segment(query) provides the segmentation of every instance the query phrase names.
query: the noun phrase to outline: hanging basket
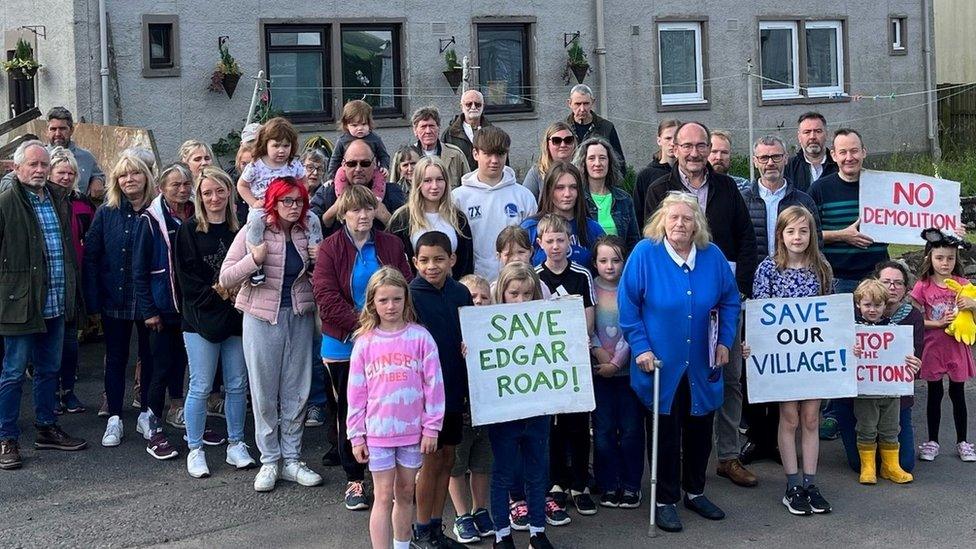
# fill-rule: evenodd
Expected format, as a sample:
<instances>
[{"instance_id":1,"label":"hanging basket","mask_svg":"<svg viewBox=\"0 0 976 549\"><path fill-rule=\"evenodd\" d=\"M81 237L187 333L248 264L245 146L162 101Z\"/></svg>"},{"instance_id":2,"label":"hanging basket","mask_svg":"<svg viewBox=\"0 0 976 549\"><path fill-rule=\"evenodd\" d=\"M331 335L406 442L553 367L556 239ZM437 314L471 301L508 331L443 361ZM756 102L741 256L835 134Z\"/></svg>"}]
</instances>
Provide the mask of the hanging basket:
<instances>
[{"instance_id":1,"label":"hanging basket","mask_svg":"<svg viewBox=\"0 0 976 549\"><path fill-rule=\"evenodd\" d=\"M10 70L9 73L12 79L17 80L28 80L33 78L36 74L38 70L38 67L18 67Z\"/></svg>"},{"instance_id":2,"label":"hanging basket","mask_svg":"<svg viewBox=\"0 0 976 549\"><path fill-rule=\"evenodd\" d=\"M454 92L457 92L457 90L460 85L462 78L462 68L458 68L449 70L442 71L449 84Z\"/></svg>"},{"instance_id":3,"label":"hanging basket","mask_svg":"<svg viewBox=\"0 0 976 549\"><path fill-rule=\"evenodd\" d=\"M570 68L579 84L582 84L589 70L589 64L583 65L570 65Z\"/></svg>"},{"instance_id":4,"label":"hanging basket","mask_svg":"<svg viewBox=\"0 0 976 549\"><path fill-rule=\"evenodd\" d=\"M226 74L222 76L221 82L222 86L228 97L228 98L232 98L238 84L241 78L241 74Z\"/></svg>"}]
</instances>

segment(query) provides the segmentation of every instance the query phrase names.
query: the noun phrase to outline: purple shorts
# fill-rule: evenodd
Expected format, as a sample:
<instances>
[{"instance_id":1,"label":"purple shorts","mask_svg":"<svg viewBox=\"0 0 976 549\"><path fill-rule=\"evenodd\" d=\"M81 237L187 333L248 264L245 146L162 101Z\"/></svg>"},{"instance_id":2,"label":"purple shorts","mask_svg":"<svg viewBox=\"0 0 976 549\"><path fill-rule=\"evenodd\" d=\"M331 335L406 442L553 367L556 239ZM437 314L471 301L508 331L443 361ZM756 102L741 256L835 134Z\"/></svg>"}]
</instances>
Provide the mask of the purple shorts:
<instances>
[{"instance_id":1,"label":"purple shorts","mask_svg":"<svg viewBox=\"0 0 976 549\"><path fill-rule=\"evenodd\" d=\"M413 445L396 447L378 447L368 446L369 456L369 470L373 472L379 472L394 469L396 465L417 470L421 467L423 459L419 443Z\"/></svg>"}]
</instances>

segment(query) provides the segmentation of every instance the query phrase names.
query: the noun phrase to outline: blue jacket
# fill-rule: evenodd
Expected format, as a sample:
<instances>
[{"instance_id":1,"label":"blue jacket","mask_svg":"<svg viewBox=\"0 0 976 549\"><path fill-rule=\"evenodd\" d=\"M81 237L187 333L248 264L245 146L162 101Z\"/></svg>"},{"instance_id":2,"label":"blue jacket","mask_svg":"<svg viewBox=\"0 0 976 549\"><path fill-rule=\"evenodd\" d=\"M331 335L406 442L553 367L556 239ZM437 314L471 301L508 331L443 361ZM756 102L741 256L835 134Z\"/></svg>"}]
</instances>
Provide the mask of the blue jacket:
<instances>
[{"instance_id":1,"label":"blue jacket","mask_svg":"<svg viewBox=\"0 0 976 549\"><path fill-rule=\"evenodd\" d=\"M82 270L84 299L89 313L106 315L114 318L135 320L135 293L132 274L132 261L136 231L142 210L135 211L127 200L123 199L118 208L112 208L104 205L98 208L85 238L84 266Z\"/></svg>"},{"instance_id":2,"label":"blue jacket","mask_svg":"<svg viewBox=\"0 0 976 549\"><path fill-rule=\"evenodd\" d=\"M587 242L583 243L579 242L578 234L578 220L575 219L569 222L571 233L570 237L571 251L569 260L593 271L593 246L596 240L605 234L603 228L595 220L587 218ZM533 266L538 266L546 260L546 255L537 242L537 227L541 216L534 216L526 219L521 223L521 227L526 230L533 247L533 254L531 260Z\"/></svg>"},{"instance_id":3,"label":"blue jacket","mask_svg":"<svg viewBox=\"0 0 976 549\"><path fill-rule=\"evenodd\" d=\"M410 282L410 295L420 323L431 333L438 348L444 385L445 401L445 411L458 413L463 412L469 395L466 362L461 353L462 338L458 308L464 306L472 306L473 302L469 291L465 286L448 277L443 288L439 290L419 275Z\"/></svg>"},{"instance_id":4,"label":"blue jacket","mask_svg":"<svg viewBox=\"0 0 976 549\"><path fill-rule=\"evenodd\" d=\"M158 196L143 212L136 230L135 247L133 259L133 276L137 308L137 317L144 320L159 315L166 324L179 323L179 296L177 289L173 264L175 237L182 222L170 214L162 196Z\"/></svg>"},{"instance_id":5,"label":"blue jacket","mask_svg":"<svg viewBox=\"0 0 976 549\"><path fill-rule=\"evenodd\" d=\"M653 405L653 375L640 370L636 364L636 357L650 350L662 362L659 412L669 415L676 390L682 378L687 374L691 393L691 415L702 416L720 407L723 401L724 384L720 375L716 381L708 381L711 373L709 354L709 315L711 310L718 309L718 342L731 350L740 311L740 301L735 279L726 259L717 246L711 244L697 251L694 270L680 268L671 258L663 244L646 238L637 244L625 265L618 289L619 322L625 338L631 347L631 386L643 404L649 408Z\"/></svg>"},{"instance_id":6,"label":"blue jacket","mask_svg":"<svg viewBox=\"0 0 976 549\"><path fill-rule=\"evenodd\" d=\"M611 213L618 236L624 244L624 253L628 254L641 238L641 229L639 225L632 196L620 188L614 186L611 190L612 198ZM584 190L589 217L598 221L598 209L588 188Z\"/></svg>"}]
</instances>

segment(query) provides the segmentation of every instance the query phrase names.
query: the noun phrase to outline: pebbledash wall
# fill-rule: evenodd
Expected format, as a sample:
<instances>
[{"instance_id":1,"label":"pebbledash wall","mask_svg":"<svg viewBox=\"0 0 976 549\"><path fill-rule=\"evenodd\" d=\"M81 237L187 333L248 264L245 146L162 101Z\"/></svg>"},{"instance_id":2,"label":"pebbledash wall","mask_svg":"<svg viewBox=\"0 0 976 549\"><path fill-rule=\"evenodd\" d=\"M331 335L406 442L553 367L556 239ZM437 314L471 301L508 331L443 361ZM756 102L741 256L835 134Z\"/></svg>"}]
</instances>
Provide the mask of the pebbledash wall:
<instances>
[{"instance_id":1,"label":"pebbledash wall","mask_svg":"<svg viewBox=\"0 0 976 549\"><path fill-rule=\"evenodd\" d=\"M829 97L765 100L757 80L753 80L756 133L779 133L792 144L797 114L816 108L827 117L831 127L848 124L863 131L870 151L927 150L925 95L897 95L925 90L922 0L852 1L825 3L820 0L767 1L711 0L657 1L605 0L607 88L597 88L596 3L576 0L435 2L381 0L302 2L275 0L107 0L113 49L112 83L117 85L120 110L110 104L111 121L152 128L164 162L173 157L180 141L192 137L211 142L241 125L250 101L254 75L266 66L266 26L278 24L311 25L331 24L332 33L353 23L390 22L399 25L400 74L402 82L401 116L382 120L379 132L390 149L413 139L407 118L413 109L430 103L440 108L445 124L457 111L457 96L446 86L438 40L455 38L458 57L477 49L476 28L480 22L509 22L527 25L528 112L487 115L513 136L512 164L522 172L538 153L538 139L547 124L568 114L565 103L569 86L562 81L567 58L564 38L577 32L594 70L587 78L619 132L629 164L640 168L654 151L656 125L665 116L700 120L713 127L732 130L737 152L747 151L747 61L751 59L759 73L761 28L775 27L765 35L795 49L793 55L767 47L768 55L780 60L799 57L796 74L805 75L806 55L818 56L822 65L833 50L842 61L840 91ZM101 122L97 0L6 0L0 4L0 29L9 30L28 25L45 25L47 38L38 40L37 56L43 65L37 83L40 110L63 104L87 121ZM178 28L178 76L149 78L143 75L143 18L149 14L177 16ZM673 92L688 92L700 100L692 105L662 105L659 30L672 43L694 48L683 70L667 72L672 82L703 80L689 89L668 88ZM217 36L229 36L229 48L245 73L233 98L205 90L217 59ZM820 27L819 42L824 43L823 21L837 22L840 49L807 53L809 33ZM303 136L318 133L334 138L334 122L299 123ZM892 19L900 19L902 50L892 49ZM332 96L333 113L341 110L341 100ZM7 80L1 79L0 94L7 98ZM10 117L9 109L4 109L0 121Z\"/></svg>"}]
</instances>

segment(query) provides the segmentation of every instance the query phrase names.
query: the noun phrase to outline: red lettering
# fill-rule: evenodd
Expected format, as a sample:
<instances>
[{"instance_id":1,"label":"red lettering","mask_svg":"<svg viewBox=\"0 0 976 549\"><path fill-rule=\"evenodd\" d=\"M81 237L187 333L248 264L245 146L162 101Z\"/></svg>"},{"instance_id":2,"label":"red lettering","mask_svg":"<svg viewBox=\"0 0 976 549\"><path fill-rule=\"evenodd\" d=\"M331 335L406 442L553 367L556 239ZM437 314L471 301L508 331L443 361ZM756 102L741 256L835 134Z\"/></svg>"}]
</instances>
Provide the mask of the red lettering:
<instances>
[{"instance_id":1,"label":"red lettering","mask_svg":"<svg viewBox=\"0 0 976 549\"><path fill-rule=\"evenodd\" d=\"M909 182L906 187L904 183L895 181L894 186L893 201L897 206L903 200L910 205L918 205L922 207L927 207L931 205L934 200L934 191L930 183L919 183Z\"/></svg>"}]
</instances>

